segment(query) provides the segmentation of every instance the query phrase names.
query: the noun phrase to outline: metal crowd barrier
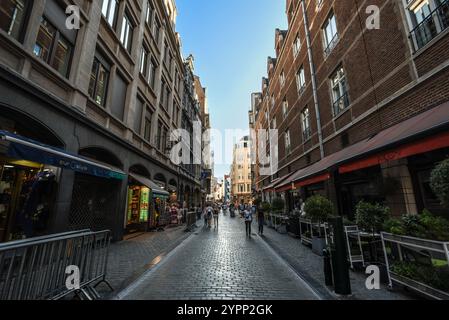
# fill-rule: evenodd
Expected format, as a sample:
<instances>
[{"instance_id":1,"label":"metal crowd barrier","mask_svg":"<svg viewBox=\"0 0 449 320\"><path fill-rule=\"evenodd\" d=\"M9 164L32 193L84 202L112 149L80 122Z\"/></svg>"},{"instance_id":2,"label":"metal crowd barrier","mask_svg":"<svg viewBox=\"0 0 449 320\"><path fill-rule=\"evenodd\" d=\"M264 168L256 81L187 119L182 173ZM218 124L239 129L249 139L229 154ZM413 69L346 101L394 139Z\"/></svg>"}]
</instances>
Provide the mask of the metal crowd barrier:
<instances>
[{"instance_id":1,"label":"metal crowd barrier","mask_svg":"<svg viewBox=\"0 0 449 320\"><path fill-rule=\"evenodd\" d=\"M112 286L106 281L106 272L109 248L111 238L110 231L93 232L89 230L70 232L0 244L0 300L56 300L61 299L72 293L83 299L91 300L101 298L95 288L101 283L105 283L112 291ZM69 276L66 272L67 266L76 266L79 270L79 288L68 288L66 281Z\"/></svg>"}]
</instances>

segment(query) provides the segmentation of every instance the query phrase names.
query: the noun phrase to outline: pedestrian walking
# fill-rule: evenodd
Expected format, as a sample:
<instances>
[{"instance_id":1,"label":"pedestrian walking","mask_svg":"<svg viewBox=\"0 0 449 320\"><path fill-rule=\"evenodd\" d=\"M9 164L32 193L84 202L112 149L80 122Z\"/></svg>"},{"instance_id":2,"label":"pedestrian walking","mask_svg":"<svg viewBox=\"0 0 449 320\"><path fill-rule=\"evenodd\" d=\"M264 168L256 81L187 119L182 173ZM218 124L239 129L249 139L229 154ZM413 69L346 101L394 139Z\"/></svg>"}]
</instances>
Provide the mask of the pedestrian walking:
<instances>
[{"instance_id":1,"label":"pedestrian walking","mask_svg":"<svg viewBox=\"0 0 449 320\"><path fill-rule=\"evenodd\" d=\"M210 211L208 211L208 218L207 216L208 222L208 228L211 229L212 227L213 213L213 209L212 207Z\"/></svg>"},{"instance_id":2,"label":"pedestrian walking","mask_svg":"<svg viewBox=\"0 0 449 320\"><path fill-rule=\"evenodd\" d=\"M247 237L251 238L251 227L253 219L252 211L247 209L244 212L244 216L246 228L246 233Z\"/></svg>"},{"instance_id":3,"label":"pedestrian walking","mask_svg":"<svg viewBox=\"0 0 449 320\"><path fill-rule=\"evenodd\" d=\"M217 229L218 229L219 215L219 209L217 205L214 209L213 215L214 223L214 228Z\"/></svg>"},{"instance_id":4,"label":"pedestrian walking","mask_svg":"<svg viewBox=\"0 0 449 320\"><path fill-rule=\"evenodd\" d=\"M196 209L197 216L197 220L200 220L201 218L202 210L200 206L199 205Z\"/></svg>"},{"instance_id":5,"label":"pedestrian walking","mask_svg":"<svg viewBox=\"0 0 449 320\"><path fill-rule=\"evenodd\" d=\"M257 213L258 224L259 230L259 235L263 235L264 230L265 218L264 212L262 208L258 208Z\"/></svg>"},{"instance_id":6,"label":"pedestrian walking","mask_svg":"<svg viewBox=\"0 0 449 320\"><path fill-rule=\"evenodd\" d=\"M209 207L208 205L204 211L204 227L210 227L211 220L213 212L213 208L209 205Z\"/></svg>"}]
</instances>

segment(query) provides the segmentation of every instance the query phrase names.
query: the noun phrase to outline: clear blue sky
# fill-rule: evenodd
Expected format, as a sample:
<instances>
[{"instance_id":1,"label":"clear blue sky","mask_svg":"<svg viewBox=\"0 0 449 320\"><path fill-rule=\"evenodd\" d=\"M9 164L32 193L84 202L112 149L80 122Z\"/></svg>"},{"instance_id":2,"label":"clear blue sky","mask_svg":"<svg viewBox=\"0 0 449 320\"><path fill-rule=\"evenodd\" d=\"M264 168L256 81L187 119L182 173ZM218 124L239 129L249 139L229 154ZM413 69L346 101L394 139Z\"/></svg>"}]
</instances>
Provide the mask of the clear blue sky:
<instances>
[{"instance_id":1,"label":"clear blue sky","mask_svg":"<svg viewBox=\"0 0 449 320\"><path fill-rule=\"evenodd\" d=\"M286 29L287 21L285 13L286 0L176 0L178 11L177 30L181 36L183 46L182 50L185 57L192 53L195 57L195 73L201 78L203 85L207 88L208 104L213 128L223 131L227 129L248 129L248 111L251 103L250 94L261 90L261 78L266 75L266 58L274 55L274 36L276 28ZM221 177L229 172L230 164L215 165L215 176Z\"/></svg>"}]
</instances>

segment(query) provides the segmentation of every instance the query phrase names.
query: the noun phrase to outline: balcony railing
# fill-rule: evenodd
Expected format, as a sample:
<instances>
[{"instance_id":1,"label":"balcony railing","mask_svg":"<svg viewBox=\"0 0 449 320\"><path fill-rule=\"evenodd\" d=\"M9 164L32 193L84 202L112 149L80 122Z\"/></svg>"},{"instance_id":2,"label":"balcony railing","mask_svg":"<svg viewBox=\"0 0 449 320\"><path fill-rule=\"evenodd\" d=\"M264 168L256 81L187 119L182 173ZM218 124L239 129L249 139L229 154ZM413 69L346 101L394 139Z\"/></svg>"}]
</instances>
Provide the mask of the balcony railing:
<instances>
[{"instance_id":1,"label":"balcony railing","mask_svg":"<svg viewBox=\"0 0 449 320\"><path fill-rule=\"evenodd\" d=\"M348 93L345 93L337 99L333 104L334 116L336 116L338 115L349 106L349 98Z\"/></svg>"},{"instance_id":2,"label":"balcony railing","mask_svg":"<svg viewBox=\"0 0 449 320\"><path fill-rule=\"evenodd\" d=\"M449 0L444 1L433 11L419 24L411 31L410 36L415 45L416 51L423 47L443 31L449 27Z\"/></svg>"},{"instance_id":3,"label":"balcony railing","mask_svg":"<svg viewBox=\"0 0 449 320\"><path fill-rule=\"evenodd\" d=\"M311 138L312 134L311 128L309 127L305 129L304 128L303 135L303 140L304 142L309 140Z\"/></svg>"},{"instance_id":4,"label":"balcony railing","mask_svg":"<svg viewBox=\"0 0 449 320\"><path fill-rule=\"evenodd\" d=\"M326 56L328 56L332 51L337 44L339 39L338 33L336 33L331 40L327 45L327 46L324 51Z\"/></svg>"}]
</instances>

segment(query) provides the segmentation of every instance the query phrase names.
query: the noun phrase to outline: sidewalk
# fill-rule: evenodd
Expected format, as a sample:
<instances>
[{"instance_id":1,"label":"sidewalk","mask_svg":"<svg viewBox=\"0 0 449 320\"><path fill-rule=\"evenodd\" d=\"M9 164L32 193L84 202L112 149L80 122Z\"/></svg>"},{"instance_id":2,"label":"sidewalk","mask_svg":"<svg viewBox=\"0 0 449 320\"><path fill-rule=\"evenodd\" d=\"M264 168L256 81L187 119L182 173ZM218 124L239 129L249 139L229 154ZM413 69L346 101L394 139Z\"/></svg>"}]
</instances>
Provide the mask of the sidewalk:
<instances>
[{"instance_id":1,"label":"sidewalk","mask_svg":"<svg viewBox=\"0 0 449 320\"><path fill-rule=\"evenodd\" d=\"M162 232L154 232L128 236L123 241L111 244L107 269L107 279L115 290L112 295L106 285L101 284L97 289L105 299L119 292L130 284L147 270L159 262L163 256L175 248L192 234L191 232L185 232L186 226L182 225L177 227L167 228Z\"/></svg>"},{"instance_id":2,"label":"sidewalk","mask_svg":"<svg viewBox=\"0 0 449 320\"><path fill-rule=\"evenodd\" d=\"M366 277L363 273L350 271L351 286L353 295L347 298L340 297L335 294L332 289L325 286L323 266L323 258L313 253L310 248L301 244L300 240L288 235L284 235L277 232L273 229L265 226L263 239L269 245L283 258L292 266L295 271L315 289L325 299L374 300L410 300L414 297L401 291L389 291L386 286L382 286L381 290L367 290L365 286Z\"/></svg>"}]
</instances>

